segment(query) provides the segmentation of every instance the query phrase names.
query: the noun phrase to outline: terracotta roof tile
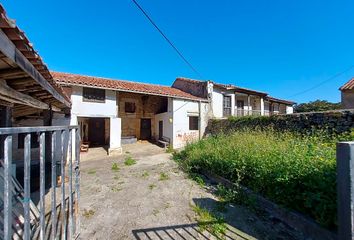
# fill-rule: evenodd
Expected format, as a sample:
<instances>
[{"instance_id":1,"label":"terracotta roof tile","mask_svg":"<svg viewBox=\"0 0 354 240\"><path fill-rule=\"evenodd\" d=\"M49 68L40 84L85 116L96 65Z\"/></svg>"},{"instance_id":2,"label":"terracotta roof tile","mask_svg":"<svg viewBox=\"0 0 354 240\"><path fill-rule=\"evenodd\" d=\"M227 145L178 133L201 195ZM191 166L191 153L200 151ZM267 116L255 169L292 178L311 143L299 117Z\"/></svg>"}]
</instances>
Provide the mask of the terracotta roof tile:
<instances>
[{"instance_id":1,"label":"terracotta roof tile","mask_svg":"<svg viewBox=\"0 0 354 240\"><path fill-rule=\"evenodd\" d=\"M142 93L144 94L159 95L184 99L197 100L207 101L207 99L201 98L196 97L188 93L182 91L178 89L166 86L151 84L141 83L129 81L121 80L116 80L105 78L88 76L75 74L56 72L51 72L51 73L58 84L63 85L80 85L110 89L122 91Z\"/></svg>"},{"instance_id":2,"label":"terracotta roof tile","mask_svg":"<svg viewBox=\"0 0 354 240\"><path fill-rule=\"evenodd\" d=\"M349 90L354 89L354 77L351 79L343 85L340 89L341 91L344 90Z\"/></svg>"}]
</instances>

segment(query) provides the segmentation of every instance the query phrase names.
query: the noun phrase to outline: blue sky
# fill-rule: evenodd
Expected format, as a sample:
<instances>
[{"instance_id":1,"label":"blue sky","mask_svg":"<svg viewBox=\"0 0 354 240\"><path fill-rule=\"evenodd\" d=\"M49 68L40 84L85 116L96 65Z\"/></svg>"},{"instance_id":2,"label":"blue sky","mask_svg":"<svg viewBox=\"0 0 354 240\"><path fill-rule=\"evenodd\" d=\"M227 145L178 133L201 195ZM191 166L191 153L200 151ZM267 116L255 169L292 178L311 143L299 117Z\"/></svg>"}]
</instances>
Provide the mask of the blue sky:
<instances>
[{"instance_id":1,"label":"blue sky","mask_svg":"<svg viewBox=\"0 0 354 240\"><path fill-rule=\"evenodd\" d=\"M303 102L319 99L334 101L340 101L339 87L354 75L354 69L312 91L292 97L292 95L307 89L354 65L354 0L303 0L291 1L277 0L267 1L243 0L173 0L137 0L145 9L159 26L201 74L203 78L225 83L231 83L244 87L269 92L272 96ZM178 76L198 78L178 56L133 4L131 0L107 1L70 0L52 1L37 0L33 1L6 0L1 1L10 18L16 19L18 25L28 36L50 69L59 71L169 85Z\"/></svg>"}]
</instances>

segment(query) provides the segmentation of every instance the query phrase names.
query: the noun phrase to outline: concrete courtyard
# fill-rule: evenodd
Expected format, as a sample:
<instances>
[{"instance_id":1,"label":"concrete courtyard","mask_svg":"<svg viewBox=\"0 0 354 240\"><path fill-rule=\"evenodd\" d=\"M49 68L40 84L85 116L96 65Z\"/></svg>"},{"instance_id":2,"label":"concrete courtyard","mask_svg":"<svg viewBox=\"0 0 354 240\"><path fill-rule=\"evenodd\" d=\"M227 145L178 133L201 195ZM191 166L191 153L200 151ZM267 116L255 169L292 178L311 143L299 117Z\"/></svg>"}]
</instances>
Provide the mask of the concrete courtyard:
<instances>
[{"instance_id":1,"label":"concrete courtyard","mask_svg":"<svg viewBox=\"0 0 354 240\"><path fill-rule=\"evenodd\" d=\"M90 149L88 153L81 154L81 204L80 208L81 216L81 239L131 239L135 240L144 239L218 239L206 230L201 230L197 220L197 216L192 207L196 205L209 209L213 209L217 206L218 200L206 187L201 187L183 173L171 158L171 154L167 153L161 148L150 143L139 143L124 146L124 155L116 157L108 157L103 148ZM301 235L280 222L272 221L269 217L261 216L244 207L236 205L227 205L225 209L220 213L224 218L227 225L226 232L220 239L304 239ZM137 162L131 165L123 163L127 160L131 163Z\"/></svg>"}]
</instances>

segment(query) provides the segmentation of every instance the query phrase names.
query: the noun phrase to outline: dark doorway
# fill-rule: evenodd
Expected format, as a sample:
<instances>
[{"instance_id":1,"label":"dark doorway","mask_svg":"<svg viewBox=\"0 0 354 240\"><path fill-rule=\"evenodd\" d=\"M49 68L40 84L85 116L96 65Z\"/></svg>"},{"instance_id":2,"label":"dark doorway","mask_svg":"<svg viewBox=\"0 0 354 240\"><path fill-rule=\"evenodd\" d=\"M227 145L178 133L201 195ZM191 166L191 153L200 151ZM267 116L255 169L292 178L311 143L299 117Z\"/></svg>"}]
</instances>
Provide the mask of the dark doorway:
<instances>
[{"instance_id":1,"label":"dark doorway","mask_svg":"<svg viewBox=\"0 0 354 240\"><path fill-rule=\"evenodd\" d=\"M141 119L141 128L140 134L141 136L140 135L141 140L150 140L151 138L151 119Z\"/></svg>"},{"instance_id":2,"label":"dark doorway","mask_svg":"<svg viewBox=\"0 0 354 240\"><path fill-rule=\"evenodd\" d=\"M163 137L163 121L159 121L159 139L160 141Z\"/></svg>"},{"instance_id":3,"label":"dark doorway","mask_svg":"<svg viewBox=\"0 0 354 240\"><path fill-rule=\"evenodd\" d=\"M101 146L105 144L105 119L103 118L89 118L89 122L88 137L89 138L90 146Z\"/></svg>"}]
</instances>

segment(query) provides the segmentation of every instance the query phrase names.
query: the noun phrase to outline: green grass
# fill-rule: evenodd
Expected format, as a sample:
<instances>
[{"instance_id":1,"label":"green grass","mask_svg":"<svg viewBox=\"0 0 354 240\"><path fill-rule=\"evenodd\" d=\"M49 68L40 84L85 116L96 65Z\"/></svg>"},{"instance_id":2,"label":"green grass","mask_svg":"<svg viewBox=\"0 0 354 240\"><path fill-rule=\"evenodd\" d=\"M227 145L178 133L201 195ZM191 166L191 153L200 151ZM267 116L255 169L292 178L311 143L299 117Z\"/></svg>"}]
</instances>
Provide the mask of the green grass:
<instances>
[{"instance_id":1,"label":"green grass","mask_svg":"<svg viewBox=\"0 0 354 240\"><path fill-rule=\"evenodd\" d=\"M141 176L144 178L147 178L149 175L150 174L146 171L144 171Z\"/></svg>"},{"instance_id":2,"label":"green grass","mask_svg":"<svg viewBox=\"0 0 354 240\"><path fill-rule=\"evenodd\" d=\"M130 166L136 164L136 160L134 159L130 156L128 156L127 158L126 156L124 163L126 166Z\"/></svg>"},{"instance_id":3,"label":"green grass","mask_svg":"<svg viewBox=\"0 0 354 240\"><path fill-rule=\"evenodd\" d=\"M159 177L159 181L163 181L171 179L170 178L168 174L164 172L161 172Z\"/></svg>"},{"instance_id":4,"label":"green grass","mask_svg":"<svg viewBox=\"0 0 354 240\"><path fill-rule=\"evenodd\" d=\"M205 230L218 237L219 238L223 239L225 238L225 234L227 229L226 224L223 218L211 212L206 209L197 205L192 207L193 211L195 212L197 216L196 220L198 223L199 228L203 231Z\"/></svg>"},{"instance_id":5,"label":"green grass","mask_svg":"<svg viewBox=\"0 0 354 240\"><path fill-rule=\"evenodd\" d=\"M174 154L174 158L188 173L197 173L202 169L206 170L230 180L237 184L241 184L277 203L288 208L301 212L313 218L322 225L334 229L336 225L336 143L339 139L352 140L346 136L330 136L320 133L316 135L301 135L287 132L279 133L270 129L261 131L244 129L230 134L207 138L196 143L190 144L181 152Z\"/></svg>"},{"instance_id":6,"label":"green grass","mask_svg":"<svg viewBox=\"0 0 354 240\"><path fill-rule=\"evenodd\" d=\"M155 184L150 184L149 187L150 190L152 190L157 187Z\"/></svg>"},{"instance_id":7,"label":"green grass","mask_svg":"<svg viewBox=\"0 0 354 240\"><path fill-rule=\"evenodd\" d=\"M96 170L92 169L88 171L88 174L93 175L91 174L96 174Z\"/></svg>"},{"instance_id":8,"label":"green grass","mask_svg":"<svg viewBox=\"0 0 354 240\"><path fill-rule=\"evenodd\" d=\"M165 152L168 153L175 153L175 151L172 146L173 145L169 145L166 149Z\"/></svg>"},{"instance_id":9,"label":"green grass","mask_svg":"<svg viewBox=\"0 0 354 240\"><path fill-rule=\"evenodd\" d=\"M91 209L90 210L84 209L82 215L86 218L91 218L95 213L95 211Z\"/></svg>"},{"instance_id":10,"label":"green grass","mask_svg":"<svg viewBox=\"0 0 354 240\"><path fill-rule=\"evenodd\" d=\"M119 171L120 169L117 163L113 163L111 169L113 171Z\"/></svg>"},{"instance_id":11,"label":"green grass","mask_svg":"<svg viewBox=\"0 0 354 240\"><path fill-rule=\"evenodd\" d=\"M115 186L112 186L111 189L111 191L115 192L119 192L119 191L123 190L123 188Z\"/></svg>"},{"instance_id":12,"label":"green grass","mask_svg":"<svg viewBox=\"0 0 354 240\"><path fill-rule=\"evenodd\" d=\"M202 176L198 174L194 173L191 173L190 175L191 179L195 181L199 186L203 187L205 186L205 182Z\"/></svg>"}]
</instances>

